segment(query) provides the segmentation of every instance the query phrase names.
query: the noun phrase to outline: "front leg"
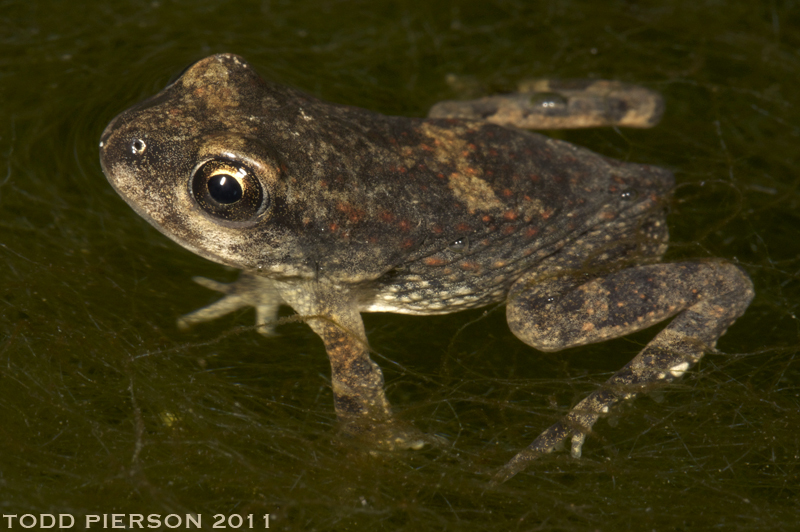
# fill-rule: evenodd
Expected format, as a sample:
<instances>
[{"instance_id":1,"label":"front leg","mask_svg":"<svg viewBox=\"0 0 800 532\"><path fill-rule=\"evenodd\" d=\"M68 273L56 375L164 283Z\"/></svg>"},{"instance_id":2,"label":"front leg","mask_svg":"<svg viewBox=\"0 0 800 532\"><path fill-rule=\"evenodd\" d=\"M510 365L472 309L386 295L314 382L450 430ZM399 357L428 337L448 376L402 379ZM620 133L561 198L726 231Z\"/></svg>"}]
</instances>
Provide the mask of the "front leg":
<instances>
[{"instance_id":1,"label":"front leg","mask_svg":"<svg viewBox=\"0 0 800 532\"><path fill-rule=\"evenodd\" d=\"M370 444L389 450L405 448L420 449L425 443L436 441L426 437L414 429L396 421L393 417L390 405L385 395L383 375L379 367L369 356L370 350L361 316L354 298L344 290L317 282L309 283L300 291L296 286L275 282L284 300L288 302L323 340L332 370L331 382L337 416L347 432L364 438Z\"/></svg>"},{"instance_id":2,"label":"front leg","mask_svg":"<svg viewBox=\"0 0 800 532\"><path fill-rule=\"evenodd\" d=\"M342 421L353 422L380 423L391 419L392 415L389 403L385 396L383 375L378 365L370 359L369 350L362 319L353 306L339 302L332 304L328 302L318 306L312 315L305 316L305 320L322 339L331 364L332 376L332 387L337 415Z\"/></svg>"},{"instance_id":3,"label":"front leg","mask_svg":"<svg viewBox=\"0 0 800 532\"><path fill-rule=\"evenodd\" d=\"M672 316L677 316L632 361L614 375L599 389L580 402L561 420L542 433L529 447L518 454L498 474L495 481L504 481L522 470L531 461L572 436L572 456L580 457L583 443L597 419L620 401L631 398L659 383L668 382L682 375L708 351L713 350L718 339L736 319L744 313L754 294L750 279L738 266L722 262L701 262L646 265L622 270L579 285L568 276L540 283L534 278L523 278L513 286L507 309L508 320L514 334L530 345L544 351L553 351L617 337L648 327Z\"/></svg>"},{"instance_id":4,"label":"front leg","mask_svg":"<svg viewBox=\"0 0 800 532\"><path fill-rule=\"evenodd\" d=\"M225 297L215 303L179 318L178 323L181 328L212 320L244 307L255 306L257 313L256 323L258 332L265 335L274 334L274 325L279 304L291 305L323 340L332 368L332 388L337 417L348 433L361 436L371 444L384 449L421 448L426 443L439 443L441 439L426 436L395 421L383 388L384 382L381 370L369 357L370 351L363 324L357 305L347 291L318 282L285 282L259 276L250 272L242 272L235 283L223 283L200 277L193 278L200 285L224 293Z\"/></svg>"}]
</instances>

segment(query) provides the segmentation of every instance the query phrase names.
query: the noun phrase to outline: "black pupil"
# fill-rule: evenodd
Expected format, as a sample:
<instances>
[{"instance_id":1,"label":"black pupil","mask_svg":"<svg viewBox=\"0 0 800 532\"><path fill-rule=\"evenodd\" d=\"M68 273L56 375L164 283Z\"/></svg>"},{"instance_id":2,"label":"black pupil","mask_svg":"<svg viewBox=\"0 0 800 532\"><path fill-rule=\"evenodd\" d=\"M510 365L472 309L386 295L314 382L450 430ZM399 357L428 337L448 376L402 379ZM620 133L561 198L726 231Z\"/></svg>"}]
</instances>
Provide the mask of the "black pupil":
<instances>
[{"instance_id":1,"label":"black pupil","mask_svg":"<svg viewBox=\"0 0 800 532\"><path fill-rule=\"evenodd\" d=\"M222 204L230 204L235 203L241 199L243 195L243 190L238 180L231 176L226 174L220 174L212 177L208 180L207 185L209 194L213 199Z\"/></svg>"}]
</instances>

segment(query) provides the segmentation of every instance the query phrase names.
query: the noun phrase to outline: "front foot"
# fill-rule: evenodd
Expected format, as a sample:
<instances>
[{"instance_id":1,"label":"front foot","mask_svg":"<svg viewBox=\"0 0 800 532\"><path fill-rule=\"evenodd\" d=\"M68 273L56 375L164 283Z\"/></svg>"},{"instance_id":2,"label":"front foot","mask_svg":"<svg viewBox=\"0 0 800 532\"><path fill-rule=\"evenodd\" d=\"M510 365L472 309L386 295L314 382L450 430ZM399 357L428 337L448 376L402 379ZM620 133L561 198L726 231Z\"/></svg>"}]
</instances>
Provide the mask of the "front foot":
<instances>
[{"instance_id":1,"label":"front foot","mask_svg":"<svg viewBox=\"0 0 800 532\"><path fill-rule=\"evenodd\" d=\"M203 287L225 294L223 298L207 306L180 317L177 322L178 328L185 330L197 324L216 319L242 308L251 307L256 308L256 324L257 330L261 335L269 336L274 334L274 322L277 317L278 307L284 302L271 279L244 272L243 271L234 283L224 283L198 276L192 279Z\"/></svg>"}]
</instances>

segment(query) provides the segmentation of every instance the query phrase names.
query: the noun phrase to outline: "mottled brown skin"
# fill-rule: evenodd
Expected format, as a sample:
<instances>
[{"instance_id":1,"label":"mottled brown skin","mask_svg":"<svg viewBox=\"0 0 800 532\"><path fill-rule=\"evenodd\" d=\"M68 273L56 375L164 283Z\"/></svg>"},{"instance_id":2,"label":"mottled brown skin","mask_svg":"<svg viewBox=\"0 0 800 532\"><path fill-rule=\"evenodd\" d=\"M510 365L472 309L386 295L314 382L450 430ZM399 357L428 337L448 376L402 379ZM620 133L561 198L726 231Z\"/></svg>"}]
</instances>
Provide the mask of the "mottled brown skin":
<instances>
[{"instance_id":1,"label":"mottled brown skin","mask_svg":"<svg viewBox=\"0 0 800 532\"><path fill-rule=\"evenodd\" d=\"M206 258L244 270L232 286L198 278L199 283L227 294L220 302L180 319L183 326L215 318L242 306L256 306L261 325L274 317L279 304L291 305L323 340L332 366L332 385L337 415L351 429L388 448L420 447L426 438L394 423L379 368L372 360L360 312L387 311L421 315L445 313L506 301L508 322L515 335L536 349L552 351L621 336L676 316L627 366L519 453L495 478L502 481L517 473L531 460L571 437L575 457L595 421L615 404L657 384L678 377L692 366L745 310L753 295L751 281L739 267L720 261L658 264L668 244L664 214L674 177L657 167L620 162L554 139L477 120L387 117L354 107L329 104L289 88L263 81L242 58L225 53L199 61L159 94L122 113L106 128L101 141L101 164L111 184L136 211L171 239ZM245 199L217 198L216 184L238 182Z\"/></svg>"},{"instance_id":2,"label":"mottled brown skin","mask_svg":"<svg viewBox=\"0 0 800 532\"><path fill-rule=\"evenodd\" d=\"M662 97L656 92L640 87L609 80L560 80L538 79L521 82L515 94L490 96L470 101L445 101L435 104L428 113L430 118L447 118L478 119L497 124L520 128L543 129L564 129L606 126L649 128L657 124L663 113L664 105Z\"/></svg>"}]
</instances>

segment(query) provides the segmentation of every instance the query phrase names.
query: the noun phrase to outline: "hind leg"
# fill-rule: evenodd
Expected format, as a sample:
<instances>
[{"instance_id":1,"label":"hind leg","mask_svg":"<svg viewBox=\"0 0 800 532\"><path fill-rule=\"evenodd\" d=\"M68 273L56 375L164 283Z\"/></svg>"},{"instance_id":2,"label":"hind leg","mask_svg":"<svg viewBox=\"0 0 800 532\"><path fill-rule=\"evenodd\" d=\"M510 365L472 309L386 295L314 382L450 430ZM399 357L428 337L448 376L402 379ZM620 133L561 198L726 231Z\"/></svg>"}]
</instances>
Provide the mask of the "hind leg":
<instances>
[{"instance_id":1,"label":"hind leg","mask_svg":"<svg viewBox=\"0 0 800 532\"><path fill-rule=\"evenodd\" d=\"M572 438L571 455L579 457L586 436L597 419L615 405L658 383L667 382L679 377L695 364L705 352L713 350L718 339L735 320L744 313L754 294L750 278L738 266L724 262L686 262L649 265L627 268L579 285L567 277L544 282L528 277L517 281L507 308L508 322L515 335L538 350L551 351L602 341L643 329L673 316L674 320L664 329L629 363L605 382L603 386L576 405L566 416L546 430L526 449L515 456L498 475L496 480L504 481L520 471L532 460L568 438Z\"/></svg>"},{"instance_id":2,"label":"hind leg","mask_svg":"<svg viewBox=\"0 0 800 532\"><path fill-rule=\"evenodd\" d=\"M529 129L565 129L614 126L648 128L657 124L663 114L664 106L662 97L656 92L642 87L609 80L555 80L539 79L521 83L516 93L496 95L468 101L446 101L435 104L428 113L429 118L454 118L482 120L501 125Z\"/></svg>"}]
</instances>

